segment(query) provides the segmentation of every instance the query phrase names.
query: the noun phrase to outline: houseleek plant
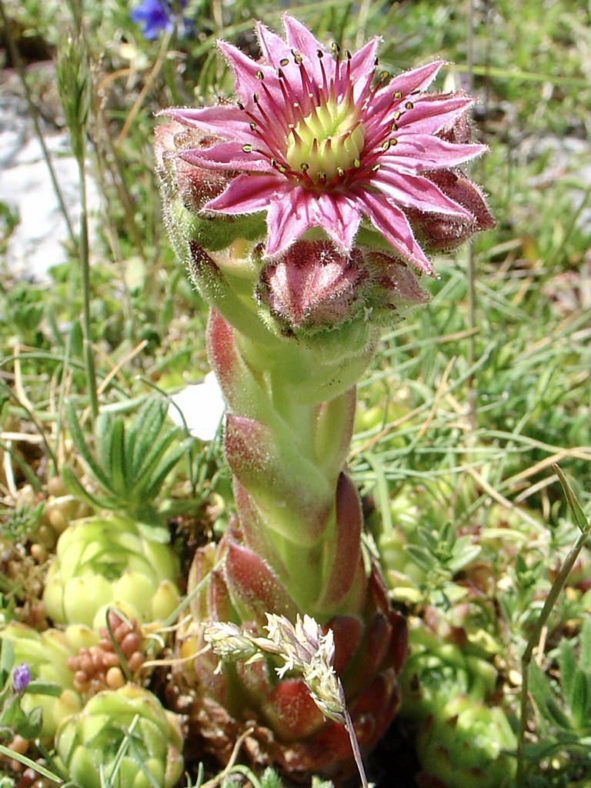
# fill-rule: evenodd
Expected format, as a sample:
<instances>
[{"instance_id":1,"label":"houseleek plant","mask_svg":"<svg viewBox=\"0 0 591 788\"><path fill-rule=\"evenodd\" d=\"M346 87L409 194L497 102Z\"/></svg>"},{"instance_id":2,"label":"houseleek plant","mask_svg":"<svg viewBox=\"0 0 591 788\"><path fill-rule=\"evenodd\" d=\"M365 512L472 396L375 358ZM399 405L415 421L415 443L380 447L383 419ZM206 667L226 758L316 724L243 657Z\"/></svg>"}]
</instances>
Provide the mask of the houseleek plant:
<instances>
[{"instance_id":1,"label":"houseleek plant","mask_svg":"<svg viewBox=\"0 0 591 788\"><path fill-rule=\"evenodd\" d=\"M353 54L324 46L297 19L284 15L285 39L257 24L262 59L254 61L225 41L218 46L234 74L236 99L205 108L166 108L167 121L156 130L156 156L171 241L201 294L211 307L207 337L209 358L227 404L223 444L233 478L236 514L218 543L197 550L189 576L193 619L178 632L184 703L195 731L221 760L227 759L238 735L250 727L245 747L255 761L277 763L290 773L346 774L354 764L345 725L322 715L301 676L275 673L273 658L223 664L205 647L204 622L229 622L250 635L261 635L268 615L313 617L334 639L334 668L343 685L353 725L362 749L372 748L390 723L400 702L397 677L406 657L407 639L404 617L390 606L380 571L362 541L363 517L359 495L346 469L355 407L355 385L373 358L382 331L428 297L419 280L434 273L428 252L451 249L494 223L481 193L460 168L486 149L472 142L467 114L473 100L462 93L426 92L444 63L433 62L391 78L377 69L377 38Z\"/></svg>"}]
</instances>

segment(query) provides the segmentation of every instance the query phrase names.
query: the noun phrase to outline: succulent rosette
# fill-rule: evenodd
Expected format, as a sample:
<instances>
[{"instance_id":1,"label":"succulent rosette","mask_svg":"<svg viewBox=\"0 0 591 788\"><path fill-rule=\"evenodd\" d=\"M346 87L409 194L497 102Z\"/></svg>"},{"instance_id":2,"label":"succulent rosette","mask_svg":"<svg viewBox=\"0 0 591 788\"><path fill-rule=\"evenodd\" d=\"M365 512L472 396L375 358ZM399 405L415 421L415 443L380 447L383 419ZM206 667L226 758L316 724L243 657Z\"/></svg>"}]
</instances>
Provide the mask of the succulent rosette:
<instances>
[{"instance_id":1,"label":"succulent rosette","mask_svg":"<svg viewBox=\"0 0 591 788\"><path fill-rule=\"evenodd\" d=\"M460 695L447 703L437 716L427 717L417 737L417 753L424 772L417 778L419 787L430 788L444 786L448 788L509 788L515 784L516 761L514 755L517 745L517 739L504 711L499 706L490 706L466 696Z\"/></svg>"},{"instance_id":2,"label":"succulent rosette","mask_svg":"<svg viewBox=\"0 0 591 788\"><path fill-rule=\"evenodd\" d=\"M171 788L176 785L183 772L182 739L179 722L175 715L166 711L151 692L135 685L128 684L117 690L105 690L92 697L81 711L63 722L56 735L55 746L60 759L72 781L82 788L99 788L107 782L114 788L150 788L155 785Z\"/></svg>"},{"instance_id":3,"label":"succulent rosette","mask_svg":"<svg viewBox=\"0 0 591 788\"><path fill-rule=\"evenodd\" d=\"M234 73L237 100L211 107L167 109L168 122L156 130L156 155L168 227L175 250L211 308L207 337L208 355L226 402L224 449L233 477L236 514L220 541L196 552L188 583L193 618L179 630L178 697L192 730L224 762L239 735L252 726L244 746L254 761L279 763L286 771L303 776L314 771L341 777L353 768L351 745L343 724L323 717L301 677L276 674L272 660L219 665L216 656L207 652L201 625L207 621L230 622L247 634L261 633L269 613L295 620L307 614L334 635L334 659L361 748L370 749L388 726L399 704L398 676L407 652L406 626L403 617L391 608L380 571L362 543L363 517L359 495L345 469L355 414L355 385L372 359L382 331L428 297L417 279L432 270L427 250L451 248L493 222L481 193L459 168L485 150L471 141L466 116L472 100L464 95L426 93L442 65L439 61L389 79L376 71L377 38L353 54L328 49L295 19L284 15L285 41L260 24L256 25L262 57L256 63L226 41L218 45Z\"/></svg>"},{"instance_id":4,"label":"succulent rosette","mask_svg":"<svg viewBox=\"0 0 591 788\"><path fill-rule=\"evenodd\" d=\"M178 575L178 559L169 545L149 540L132 519L111 515L87 518L73 523L60 535L55 555L48 571L43 599L48 615L58 624L85 624L97 629L105 623L106 609L110 606L119 607L132 617L144 622L166 618L178 604L179 594L176 582Z\"/></svg>"},{"instance_id":5,"label":"succulent rosette","mask_svg":"<svg viewBox=\"0 0 591 788\"><path fill-rule=\"evenodd\" d=\"M27 666L30 678L55 684L62 690L59 695L42 694L26 690L21 699L22 708L27 713L38 707L42 712L42 720L40 738L45 743L51 743L58 725L61 721L81 708L82 702L80 695L74 690L73 675L67 665L67 660L75 651L76 643L80 636L85 637L86 633L74 632L72 640L66 632L50 629L41 633L34 629L18 622L12 622L0 630L0 639L6 638L10 641L14 652L15 664L23 663Z\"/></svg>"}]
</instances>

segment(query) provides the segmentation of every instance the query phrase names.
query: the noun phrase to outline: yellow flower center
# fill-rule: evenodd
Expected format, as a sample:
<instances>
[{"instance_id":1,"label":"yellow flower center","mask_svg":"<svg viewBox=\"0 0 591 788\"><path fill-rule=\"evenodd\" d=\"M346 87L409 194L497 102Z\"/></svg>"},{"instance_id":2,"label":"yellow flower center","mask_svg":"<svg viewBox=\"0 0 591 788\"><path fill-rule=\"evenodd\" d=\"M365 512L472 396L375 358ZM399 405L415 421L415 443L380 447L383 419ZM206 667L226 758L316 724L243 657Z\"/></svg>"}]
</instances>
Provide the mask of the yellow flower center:
<instances>
[{"instance_id":1,"label":"yellow flower center","mask_svg":"<svg viewBox=\"0 0 591 788\"><path fill-rule=\"evenodd\" d=\"M295 171L305 173L314 184L329 183L337 176L342 177L348 169L360 166L360 159L364 144L365 130L359 119L360 114L356 109L351 99L347 98L338 102L332 98L316 107L293 128L288 135L285 159L290 168Z\"/></svg>"}]
</instances>

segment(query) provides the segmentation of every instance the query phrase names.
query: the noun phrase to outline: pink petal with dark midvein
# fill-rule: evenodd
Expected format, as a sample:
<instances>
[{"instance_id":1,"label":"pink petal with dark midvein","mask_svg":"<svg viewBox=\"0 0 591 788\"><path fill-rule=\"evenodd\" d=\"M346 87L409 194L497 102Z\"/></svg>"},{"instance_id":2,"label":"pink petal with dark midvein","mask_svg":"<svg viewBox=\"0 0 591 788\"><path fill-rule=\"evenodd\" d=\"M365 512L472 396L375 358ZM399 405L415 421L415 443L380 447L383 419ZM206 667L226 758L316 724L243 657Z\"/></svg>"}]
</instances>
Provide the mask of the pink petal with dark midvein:
<instances>
[{"instance_id":1,"label":"pink petal with dark midvein","mask_svg":"<svg viewBox=\"0 0 591 788\"><path fill-rule=\"evenodd\" d=\"M322 73L318 55L318 51L322 52L325 58L323 62L328 79L334 74L334 63L330 53L313 35L305 26L296 19L284 13L283 20L286 36L286 40L289 47L294 49L306 58L306 67L310 74L317 83L322 83Z\"/></svg>"},{"instance_id":2,"label":"pink petal with dark midvein","mask_svg":"<svg viewBox=\"0 0 591 788\"><path fill-rule=\"evenodd\" d=\"M316 59L318 50L322 51L325 55L330 55L329 50L317 40L311 32L298 20L288 14L283 14L283 21L284 27L286 34L286 41L289 47L295 49L312 60Z\"/></svg>"},{"instance_id":3,"label":"pink petal with dark midvein","mask_svg":"<svg viewBox=\"0 0 591 788\"><path fill-rule=\"evenodd\" d=\"M305 190L296 185L281 197L270 202L267 217L268 236L266 249L267 257L274 257L286 251L297 238L307 230L314 226L314 222L309 213L308 204L308 196Z\"/></svg>"},{"instance_id":4,"label":"pink petal with dark midvein","mask_svg":"<svg viewBox=\"0 0 591 788\"><path fill-rule=\"evenodd\" d=\"M440 213L449 215L473 218L471 213L459 204L448 197L431 181L424 177L390 171L382 169L372 177L372 184L379 188L381 192L394 199L396 203L423 211Z\"/></svg>"},{"instance_id":5,"label":"pink petal with dark midvein","mask_svg":"<svg viewBox=\"0 0 591 788\"><path fill-rule=\"evenodd\" d=\"M266 208L288 184L282 183L275 174L260 174L255 175L241 175L231 181L228 187L220 196L209 202L204 206L204 210L218 211L231 214L239 214L255 212Z\"/></svg>"},{"instance_id":6,"label":"pink petal with dark midvein","mask_svg":"<svg viewBox=\"0 0 591 788\"><path fill-rule=\"evenodd\" d=\"M260 72L268 81L276 81L276 76L272 67L253 60L236 47L220 40L217 45L235 74L235 91L245 104L252 102L253 94L260 93L261 81L256 75Z\"/></svg>"},{"instance_id":7,"label":"pink petal with dark midvein","mask_svg":"<svg viewBox=\"0 0 591 788\"><path fill-rule=\"evenodd\" d=\"M390 82L388 86L391 92L400 92L403 97L417 90L425 90L435 78L445 61L438 60L402 73L394 77Z\"/></svg>"},{"instance_id":8,"label":"pink petal with dark midvein","mask_svg":"<svg viewBox=\"0 0 591 788\"><path fill-rule=\"evenodd\" d=\"M430 100L418 98L414 103L413 109L405 111L396 123L401 131L412 124L412 129L408 129L409 132L420 134L435 134L463 115L473 103L474 99L462 96L440 100Z\"/></svg>"},{"instance_id":9,"label":"pink petal with dark midvein","mask_svg":"<svg viewBox=\"0 0 591 788\"><path fill-rule=\"evenodd\" d=\"M242 139L245 135L252 136L252 132L243 112L233 105L219 105L212 107L206 107L197 109L191 108L170 108L157 113L171 118L186 126L195 128L222 137L234 137Z\"/></svg>"},{"instance_id":10,"label":"pink petal with dark midvein","mask_svg":"<svg viewBox=\"0 0 591 788\"><path fill-rule=\"evenodd\" d=\"M354 53L350 61L351 78L353 85L354 97L357 102L363 97L373 78L375 69L376 54L379 43L379 38L375 37L364 45L361 49ZM341 67L346 68L346 65Z\"/></svg>"},{"instance_id":11,"label":"pink petal with dark midvein","mask_svg":"<svg viewBox=\"0 0 591 788\"><path fill-rule=\"evenodd\" d=\"M207 148L192 148L178 153L179 157L188 162L197 166L214 168L218 170L238 170L274 172L267 160L253 152L245 153L242 144L237 142L224 142Z\"/></svg>"},{"instance_id":12,"label":"pink petal with dark midvein","mask_svg":"<svg viewBox=\"0 0 591 788\"><path fill-rule=\"evenodd\" d=\"M388 152L382 155L379 160L380 166L395 171L405 168L411 171L417 171L447 169L468 161L480 155L488 149L486 145L472 144L460 144L450 143L434 136L419 134L413 134L410 129L408 134L400 133L397 139L397 144L391 147Z\"/></svg>"},{"instance_id":13,"label":"pink petal with dark midvein","mask_svg":"<svg viewBox=\"0 0 591 788\"><path fill-rule=\"evenodd\" d=\"M372 100L366 112L378 115L387 110L389 106L403 101L414 91L425 90L436 76L441 67L445 64L445 61L435 61L426 65L403 73L395 77L388 83L378 90ZM394 98L396 93L400 93L399 99Z\"/></svg>"},{"instance_id":14,"label":"pink petal with dark midvein","mask_svg":"<svg viewBox=\"0 0 591 788\"><path fill-rule=\"evenodd\" d=\"M336 193L322 193L316 197L310 194L309 201L311 205L310 213L314 220L316 225L322 227L329 236L341 250L350 250L361 220L361 214L358 206L344 195Z\"/></svg>"},{"instance_id":15,"label":"pink petal with dark midvein","mask_svg":"<svg viewBox=\"0 0 591 788\"><path fill-rule=\"evenodd\" d=\"M291 51L284 40L264 26L261 22L257 21L256 26L260 47L264 57L275 68L279 68L281 59L288 58L292 63L293 59Z\"/></svg>"},{"instance_id":16,"label":"pink petal with dark midvein","mask_svg":"<svg viewBox=\"0 0 591 788\"><path fill-rule=\"evenodd\" d=\"M322 193L317 195L297 186L292 188L279 199L275 199L270 202L267 220L268 230L267 253L268 257L274 257L286 251L292 243L306 231L314 227L320 227L341 250L350 250L360 222L360 210L355 201L348 198L343 195Z\"/></svg>"},{"instance_id":17,"label":"pink petal with dark midvein","mask_svg":"<svg viewBox=\"0 0 591 788\"><path fill-rule=\"evenodd\" d=\"M409 223L401 209L391 203L384 195L374 194L368 191L363 191L360 201L362 210L378 230L403 258L411 262L421 270L432 274L432 266L415 238Z\"/></svg>"}]
</instances>

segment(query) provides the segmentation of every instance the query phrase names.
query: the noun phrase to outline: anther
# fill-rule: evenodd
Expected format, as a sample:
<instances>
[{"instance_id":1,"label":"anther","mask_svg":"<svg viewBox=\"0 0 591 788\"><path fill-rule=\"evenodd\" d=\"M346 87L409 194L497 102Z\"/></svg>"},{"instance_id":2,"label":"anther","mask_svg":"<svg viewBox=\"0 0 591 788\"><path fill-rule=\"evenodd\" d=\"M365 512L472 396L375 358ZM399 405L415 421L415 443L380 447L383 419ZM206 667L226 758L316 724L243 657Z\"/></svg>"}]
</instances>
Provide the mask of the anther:
<instances>
[{"instance_id":1,"label":"anther","mask_svg":"<svg viewBox=\"0 0 591 788\"><path fill-rule=\"evenodd\" d=\"M402 95L401 91L395 91L393 95L394 99L399 99L403 96Z\"/></svg>"},{"instance_id":2,"label":"anther","mask_svg":"<svg viewBox=\"0 0 591 788\"><path fill-rule=\"evenodd\" d=\"M361 162L359 158L355 158L353 162L353 164L355 168L359 168L361 166Z\"/></svg>"},{"instance_id":3,"label":"anther","mask_svg":"<svg viewBox=\"0 0 591 788\"><path fill-rule=\"evenodd\" d=\"M294 61L297 65L301 65L303 63L303 59L300 53L298 52L294 49L291 50L294 60Z\"/></svg>"},{"instance_id":4,"label":"anther","mask_svg":"<svg viewBox=\"0 0 591 788\"><path fill-rule=\"evenodd\" d=\"M239 101L237 101L237 107L238 105L239 109L244 110L245 108L243 103Z\"/></svg>"},{"instance_id":5,"label":"anther","mask_svg":"<svg viewBox=\"0 0 591 788\"><path fill-rule=\"evenodd\" d=\"M400 111L396 111L393 116L395 121L398 121L400 118L402 113Z\"/></svg>"},{"instance_id":6,"label":"anther","mask_svg":"<svg viewBox=\"0 0 591 788\"><path fill-rule=\"evenodd\" d=\"M242 147L243 152L247 153L251 152L253 148L252 145L247 143L248 144L243 144Z\"/></svg>"},{"instance_id":7,"label":"anther","mask_svg":"<svg viewBox=\"0 0 591 788\"><path fill-rule=\"evenodd\" d=\"M317 55L319 59L323 58L324 54L322 50L318 49L317 50Z\"/></svg>"},{"instance_id":8,"label":"anther","mask_svg":"<svg viewBox=\"0 0 591 788\"><path fill-rule=\"evenodd\" d=\"M285 57L279 61L280 65L280 66L285 67L289 64L289 58Z\"/></svg>"},{"instance_id":9,"label":"anther","mask_svg":"<svg viewBox=\"0 0 591 788\"><path fill-rule=\"evenodd\" d=\"M372 172L377 172L381 167L381 165L379 164L376 164L371 167Z\"/></svg>"},{"instance_id":10,"label":"anther","mask_svg":"<svg viewBox=\"0 0 591 788\"><path fill-rule=\"evenodd\" d=\"M261 81L264 79L264 75L262 71L261 70L257 70L255 74L256 78Z\"/></svg>"},{"instance_id":11,"label":"anther","mask_svg":"<svg viewBox=\"0 0 591 788\"><path fill-rule=\"evenodd\" d=\"M405 108L408 110L409 110L413 109L414 105L413 102L409 101L408 100L405 104Z\"/></svg>"},{"instance_id":12,"label":"anther","mask_svg":"<svg viewBox=\"0 0 591 788\"><path fill-rule=\"evenodd\" d=\"M345 172L345 171L342 167L338 166L336 169L337 175L342 178L344 176Z\"/></svg>"},{"instance_id":13,"label":"anther","mask_svg":"<svg viewBox=\"0 0 591 788\"><path fill-rule=\"evenodd\" d=\"M398 130L398 126L396 122L397 121L393 121L390 126L390 130L392 131L396 131Z\"/></svg>"},{"instance_id":14,"label":"anther","mask_svg":"<svg viewBox=\"0 0 591 788\"><path fill-rule=\"evenodd\" d=\"M382 143L381 148L383 151L387 151L389 149L390 145L390 140L386 140Z\"/></svg>"},{"instance_id":15,"label":"anther","mask_svg":"<svg viewBox=\"0 0 591 788\"><path fill-rule=\"evenodd\" d=\"M259 100L259 97L257 93L254 93L253 96L253 100L255 104L258 104Z\"/></svg>"},{"instance_id":16,"label":"anther","mask_svg":"<svg viewBox=\"0 0 591 788\"><path fill-rule=\"evenodd\" d=\"M378 78L380 82L383 81L384 81L390 77L390 73L384 70L382 71L381 71Z\"/></svg>"},{"instance_id":17,"label":"anther","mask_svg":"<svg viewBox=\"0 0 591 788\"><path fill-rule=\"evenodd\" d=\"M309 168L309 164L305 162L302 162L300 165L300 170L304 173L306 173L307 172Z\"/></svg>"},{"instance_id":18,"label":"anther","mask_svg":"<svg viewBox=\"0 0 591 788\"><path fill-rule=\"evenodd\" d=\"M331 42L331 49L333 53L336 57L339 57L341 50L340 46L335 42Z\"/></svg>"},{"instance_id":19,"label":"anther","mask_svg":"<svg viewBox=\"0 0 591 788\"><path fill-rule=\"evenodd\" d=\"M352 58L352 53L347 49L345 53L348 60L351 60Z\"/></svg>"},{"instance_id":20,"label":"anther","mask_svg":"<svg viewBox=\"0 0 591 788\"><path fill-rule=\"evenodd\" d=\"M254 131L256 130L257 126L255 122L253 121L252 120L249 124L251 130Z\"/></svg>"}]
</instances>

